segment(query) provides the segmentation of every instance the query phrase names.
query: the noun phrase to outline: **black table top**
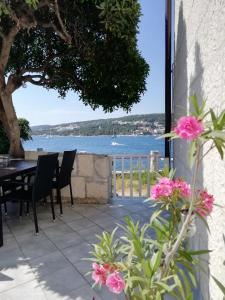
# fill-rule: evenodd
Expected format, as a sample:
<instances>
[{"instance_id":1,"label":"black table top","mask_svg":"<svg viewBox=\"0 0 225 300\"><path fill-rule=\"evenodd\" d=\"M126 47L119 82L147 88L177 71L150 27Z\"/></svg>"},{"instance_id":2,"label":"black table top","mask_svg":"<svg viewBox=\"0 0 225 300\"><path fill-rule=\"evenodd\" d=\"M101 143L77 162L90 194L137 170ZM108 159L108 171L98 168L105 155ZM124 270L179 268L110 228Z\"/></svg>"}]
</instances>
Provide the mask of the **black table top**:
<instances>
[{"instance_id":1,"label":"black table top","mask_svg":"<svg viewBox=\"0 0 225 300\"><path fill-rule=\"evenodd\" d=\"M0 181L5 179L10 178L15 176L20 175L27 172L31 172L35 170L37 166L37 162L36 161L20 160L10 160L8 166L6 167L0 167Z\"/></svg>"}]
</instances>

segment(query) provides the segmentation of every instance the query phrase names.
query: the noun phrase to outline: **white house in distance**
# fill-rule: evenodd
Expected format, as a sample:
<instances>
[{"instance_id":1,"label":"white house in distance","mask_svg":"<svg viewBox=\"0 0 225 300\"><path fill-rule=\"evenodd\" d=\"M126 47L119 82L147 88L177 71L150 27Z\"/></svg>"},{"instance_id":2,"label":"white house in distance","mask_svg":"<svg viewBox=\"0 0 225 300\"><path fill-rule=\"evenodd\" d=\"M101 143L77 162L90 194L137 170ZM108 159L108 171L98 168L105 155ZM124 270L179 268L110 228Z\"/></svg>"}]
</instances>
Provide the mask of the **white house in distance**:
<instances>
[{"instance_id":1,"label":"white house in distance","mask_svg":"<svg viewBox=\"0 0 225 300\"><path fill-rule=\"evenodd\" d=\"M207 99L207 106L220 110L225 108L225 0L175 0L175 61L173 73L174 79L173 106L174 120L183 115L188 114L190 109L188 99L193 94L197 94L199 100L203 99ZM223 296L209 274L213 275L225 285L225 178L225 162L220 160L216 151L203 161L200 174L198 175L199 185L207 188L209 192L215 196L216 202L224 207L215 207L213 214L208 220L211 233L208 233L204 225L199 224L198 234L193 241L193 247L200 249L209 249L213 250L210 254L205 257L209 262L207 269L208 277L202 273L199 277L200 287L203 300L222 300ZM174 142L174 162L179 176L183 176L190 177L190 171L187 165L186 155L187 151L186 143Z\"/></svg>"}]
</instances>

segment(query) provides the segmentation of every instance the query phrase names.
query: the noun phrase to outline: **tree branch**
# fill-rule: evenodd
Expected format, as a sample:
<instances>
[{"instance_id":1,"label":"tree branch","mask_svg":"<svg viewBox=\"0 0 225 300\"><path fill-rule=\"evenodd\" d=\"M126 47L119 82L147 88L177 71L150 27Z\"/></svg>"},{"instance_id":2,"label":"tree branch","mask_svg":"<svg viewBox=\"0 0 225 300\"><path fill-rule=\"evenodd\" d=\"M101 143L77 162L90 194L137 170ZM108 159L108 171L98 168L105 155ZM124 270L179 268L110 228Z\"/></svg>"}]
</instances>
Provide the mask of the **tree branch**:
<instances>
[{"instance_id":1,"label":"tree branch","mask_svg":"<svg viewBox=\"0 0 225 300\"><path fill-rule=\"evenodd\" d=\"M71 37L68 33L66 29L65 25L62 20L61 17L59 10L58 2L59 1L55 0L54 1L55 12L59 23L63 34L64 35L64 39L67 43L71 44L72 37L71 39Z\"/></svg>"},{"instance_id":2,"label":"tree branch","mask_svg":"<svg viewBox=\"0 0 225 300\"><path fill-rule=\"evenodd\" d=\"M11 49L14 39L17 33L19 32L20 28L18 24L15 24L17 25L13 27L7 36L5 36L2 40L2 45L0 55L0 89L2 89L4 87L5 83L4 76L4 72L8 62Z\"/></svg>"},{"instance_id":3,"label":"tree branch","mask_svg":"<svg viewBox=\"0 0 225 300\"><path fill-rule=\"evenodd\" d=\"M22 76L21 78L23 83L29 82L33 84L33 85L42 86L43 84L47 84L51 81L45 77L45 74L42 75L30 75ZM35 79L39 79L40 80L35 80Z\"/></svg>"}]
</instances>

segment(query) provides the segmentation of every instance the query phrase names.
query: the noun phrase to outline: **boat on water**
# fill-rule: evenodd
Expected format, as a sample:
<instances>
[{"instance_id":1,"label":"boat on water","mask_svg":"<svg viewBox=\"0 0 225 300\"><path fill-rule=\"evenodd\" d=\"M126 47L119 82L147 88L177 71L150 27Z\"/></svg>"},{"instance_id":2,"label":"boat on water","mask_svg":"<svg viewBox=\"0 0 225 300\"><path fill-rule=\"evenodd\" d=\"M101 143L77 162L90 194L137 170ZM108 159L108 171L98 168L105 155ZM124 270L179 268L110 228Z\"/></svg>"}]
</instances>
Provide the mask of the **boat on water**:
<instances>
[{"instance_id":1,"label":"boat on water","mask_svg":"<svg viewBox=\"0 0 225 300\"><path fill-rule=\"evenodd\" d=\"M114 130L113 128L113 133L112 137L113 139L117 138L117 136L114 131Z\"/></svg>"},{"instance_id":2,"label":"boat on water","mask_svg":"<svg viewBox=\"0 0 225 300\"><path fill-rule=\"evenodd\" d=\"M52 132L51 128L50 131L48 135L46 135L46 138L53 138Z\"/></svg>"}]
</instances>

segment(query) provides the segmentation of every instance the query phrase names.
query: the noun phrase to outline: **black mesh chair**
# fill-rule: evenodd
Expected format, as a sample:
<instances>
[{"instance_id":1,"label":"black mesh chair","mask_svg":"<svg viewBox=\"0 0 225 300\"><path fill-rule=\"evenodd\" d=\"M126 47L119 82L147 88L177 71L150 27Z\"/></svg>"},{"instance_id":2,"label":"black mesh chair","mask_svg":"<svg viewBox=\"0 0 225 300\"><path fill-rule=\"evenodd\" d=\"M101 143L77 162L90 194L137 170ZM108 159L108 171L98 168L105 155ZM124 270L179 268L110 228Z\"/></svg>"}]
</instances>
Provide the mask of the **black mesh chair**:
<instances>
[{"instance_id":1,"label":"black mesh chair","mask_svg":"<svg viewBox=\"0 0 225 300\"><path fill-rule=\"evenodd\" d=\"M27 211L29 211L29 204L32 203L34 220L36 234L39 232L38 225L36 205L42 198L50 197L51 203L52 214L53 222L55 219L55 215L53 198L52 189L52 183L57 165L58 159L58 153L53 154L43 155L38 157L36 173L34 179L33 184L24 182L25 183L11 182L9 183L21 186L23 184L24 188L14 189L9 193L3 196L3 203L8 201L15 202L20 202L20 211L22 211L24 202L27 204Z\"/></svg>"},{"instance_id":2,"label":"black mesh chair","mask_svg":"<svg viewBox=\"0 0 225 300\"><path fill-rule=\"evenodd\" d=\"M18 176L14 178L8 180L4 180L1 184L1 191L2 199L4 206L5 215L7 215L7 203L3 200L7 197L4 196L11 194L13 191L14 193L20 189L26 188L25 187L24 183L27 182L28 184L30 176L34 175L34 173L29 173L22 176ZM20 204L20 218L22 215L22 201ZM27 215L29 213L28 209L27 211Z\"/></svg>"},{"instance_id":3,"label":"black mesh chair","mask_svg":"<svg viewBox=\"0 0 225 300\"><path fill-rule=\"evenodd\" d=\"M60 213L63 214L62 207L61 193L61 189L67 186L69 186L70 190L71 202L72 207L74 203L73 198L71 180L71 175L73 168L75 158L77 150L72 150L74 151L64 151L63 156L62 163L60 167L58 168L58 172L54 181L53 182L53 189L56 189L57 193L57 202L59 203L60 207Z\"/></svg>"}]
</instances>

